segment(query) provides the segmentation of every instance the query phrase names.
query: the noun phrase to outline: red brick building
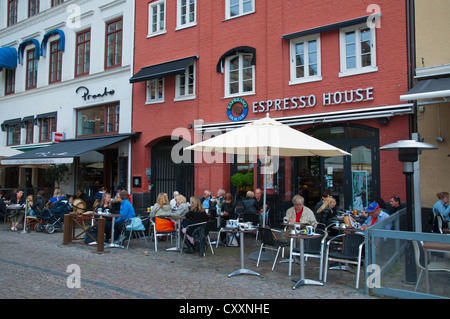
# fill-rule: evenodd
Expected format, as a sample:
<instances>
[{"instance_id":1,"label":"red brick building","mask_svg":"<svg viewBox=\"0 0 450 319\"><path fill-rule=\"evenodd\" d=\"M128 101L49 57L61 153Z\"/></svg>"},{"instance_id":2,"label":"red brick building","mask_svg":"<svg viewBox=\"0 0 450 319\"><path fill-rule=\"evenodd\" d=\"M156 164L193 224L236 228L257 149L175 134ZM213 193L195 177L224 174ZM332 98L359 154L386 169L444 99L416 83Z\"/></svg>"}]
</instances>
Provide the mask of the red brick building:
<instances>
[{"instance_id":1,"label":"red brick building","mask_svg":"<svg viewBox=\"0 0 450 319\"><path fill-rule=\"evenodd\" d=\"M407 27L407 15L404 1L380 1L374 6L371 1L350 0L341 2L242 0L205 1L201 0L160 0L155 1L136 1L136 22L133 90L133 132L142 132L132 148L132 175L137 178L133 193L148 193L151 187L152 202L158 193L177 190L184 194L201 196L206 188L214 193L221 188L235 193L229 179L234 173L252 171L254 175L254 188L263 186L258 163L250 159L238 159L236 163L174 163L170 156L173 144L178 151L181 145L178 140L171 141L171 136L180 136L194 143L194 135L206 137L210 131L232 129L268 113L271 117L352 153L352 158L284 158L280 160L280 170L266 182L271 199L289 200L294 193L305 195L308 206L314 205L323 189L330 189L341 207L366 205L368 201L381 197L386 201L395 193L405 198L405 184L401 166L394 152L380 152L378 147L410 136L410 119L414 106L400 101L399 97L409 89Z\"/></svg>"}]
</instances>

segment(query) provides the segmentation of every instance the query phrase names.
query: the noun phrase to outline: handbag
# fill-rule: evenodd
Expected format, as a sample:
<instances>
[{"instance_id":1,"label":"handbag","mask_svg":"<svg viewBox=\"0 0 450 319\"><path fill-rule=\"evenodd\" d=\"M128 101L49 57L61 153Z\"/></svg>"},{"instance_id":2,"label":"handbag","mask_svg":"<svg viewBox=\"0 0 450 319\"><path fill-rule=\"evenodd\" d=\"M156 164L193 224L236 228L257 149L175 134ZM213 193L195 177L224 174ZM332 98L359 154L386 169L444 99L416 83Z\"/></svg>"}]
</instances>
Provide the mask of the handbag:
<instances>
[{"instance_id":1,"label":"handbag","mask_svg":"<svg viewBox=\"0 0 450 319\"><path fill-rule=\"evenodd\" d=\"M128 225L126 226L126 230L129 231L133 230L136 231L144 231L145 229L144 224L143 226L142 220L138 217L132 217Z\"/></svg>"}]
</instances>

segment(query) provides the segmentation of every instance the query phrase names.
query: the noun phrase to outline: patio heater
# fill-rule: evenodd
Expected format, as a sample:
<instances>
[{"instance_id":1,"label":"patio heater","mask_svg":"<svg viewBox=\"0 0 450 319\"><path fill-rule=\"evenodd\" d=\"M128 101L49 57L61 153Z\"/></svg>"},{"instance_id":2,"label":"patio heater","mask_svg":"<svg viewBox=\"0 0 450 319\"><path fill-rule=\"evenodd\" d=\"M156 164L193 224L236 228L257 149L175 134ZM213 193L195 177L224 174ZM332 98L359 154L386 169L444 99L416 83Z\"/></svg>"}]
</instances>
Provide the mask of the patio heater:
<instances>
[{"instance_id":1,"label":"patio heater","mask_svg":"<svg viewBox=\"0 0 450 319\"><path fill-rule=\"evenodd\" d=\"M414 164L418 159L419 150L431 150L439 148L431 144L419 142L414 140L402 140L380 147L380 150L391 151L398 151L398 160L403 163L403 173L406 177L406 221L407 227L406 231L414 231L415 225L418 223L413 223L413 214L412 205L413 201L412 190L413 185L412 180L414 172ZM409 242L405 252L405 282L408 284L415 284L417 280L416 269L414 258L414 251L412 246L412 242Z\"/></svg>"}]
</instances>

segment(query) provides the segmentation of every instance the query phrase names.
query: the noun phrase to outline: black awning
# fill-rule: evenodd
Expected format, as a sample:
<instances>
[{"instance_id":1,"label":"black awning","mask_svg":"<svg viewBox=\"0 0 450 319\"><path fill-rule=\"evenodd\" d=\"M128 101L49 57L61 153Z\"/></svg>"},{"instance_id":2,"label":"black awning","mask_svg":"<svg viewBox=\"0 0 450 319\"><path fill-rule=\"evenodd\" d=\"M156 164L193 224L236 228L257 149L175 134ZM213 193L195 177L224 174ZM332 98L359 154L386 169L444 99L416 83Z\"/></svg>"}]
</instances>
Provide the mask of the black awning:
<instances>
[{"instance_id":1,"label":"black awning","mask_svg":"<svg viewBox=\"0 0 450 319\"><path fill-rule=\"evenodd\" d=\"M98 150L125 140L131 138L135 133L129 133L127 134L121 134L109 136L105 136L86 138L64 140L58 143L53 144L47 147L43 147L32 151L30 151L3 159L0 161L4 165L42 164L55 164L72 163L74 158L82 155L88 152Z\"/></svg>"},{"instance_id":2,"label":"black awning","mask_svg":"<svg viewBox=\"0 0 450 319\"><path fill-rule=\"evenodd\" d=\"M138 72L130 79L130 83L134 83L144 81L180 74L184 74L187 66L192 62L199 58L196 56L192 56L185 58L181 59L163 63L145 67Z\"/></svg>"},{"instance_id":3,"label":"black awning","mask_svg":"<svg viewBox=\"0 0 450 319\"><path fill-rule=\"evenodd\" d=\"M404 95L400 96L400 100L405 101L422 100L426 99L439 98L450 97L450 76L445 78L439 78L422 80L417 83L413 88Z\"/></svg>"},{"instance_id":4,"label":"black awning","mask_svg":"<svg viewBox=\"0 0 450 319\"><path fill-rule=\"evenodd\" d=\"M373 19L381 17L381 13L376 15L370 15L357 18L339 22L318 27L300 31L288 34L282 36L282 39L291 39L309 35L314 34L335 30L364 23L368 21L369 19Z\"/></svg>"}]
</instances>

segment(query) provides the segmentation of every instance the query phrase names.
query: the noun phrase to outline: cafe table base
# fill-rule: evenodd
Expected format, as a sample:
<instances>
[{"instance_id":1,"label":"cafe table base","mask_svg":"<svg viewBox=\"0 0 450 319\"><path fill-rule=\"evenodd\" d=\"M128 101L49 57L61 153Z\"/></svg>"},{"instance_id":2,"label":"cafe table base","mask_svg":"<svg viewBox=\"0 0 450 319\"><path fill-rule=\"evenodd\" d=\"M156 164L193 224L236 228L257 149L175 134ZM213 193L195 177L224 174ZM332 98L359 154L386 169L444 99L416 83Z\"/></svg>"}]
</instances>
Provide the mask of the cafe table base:
<instances>
[{"instance_id":1,"label":"cafe table base","mask_svg":"<svg viewBox=\"0 0 450 319\"><path fill-rule=\"evenodd\" d=\"M229 278L233 276L240 275L249 275L260 276L260 274L254 271L245 268L244 263L244 233L249 232L253 232L256 230L237 230L229 232L240 232L240 252L241 264L241 268L235 271L228 275Z\"/></svg>"},{"instance_id":2,"label":"cafe table base","mask_svg":"<svg viewBox=\"0 0 450 319\"><path fill-rule=\"evenodd\" d=\"M286 233L282 235L287 238L290 238L290 258L292 258L293 249L294 243L294 239L299 239L300 241L300 279L294 280L292 281L297 281L295 285L293 287L294 290L300 286L307 285L312 285L323 286L323 283L319 281L308 279L305 278L304 261L305 256L304 255L304 239L319 237L319 235L307 235L299 234L295 235Z\"/></svg>"}]
</instances>

